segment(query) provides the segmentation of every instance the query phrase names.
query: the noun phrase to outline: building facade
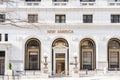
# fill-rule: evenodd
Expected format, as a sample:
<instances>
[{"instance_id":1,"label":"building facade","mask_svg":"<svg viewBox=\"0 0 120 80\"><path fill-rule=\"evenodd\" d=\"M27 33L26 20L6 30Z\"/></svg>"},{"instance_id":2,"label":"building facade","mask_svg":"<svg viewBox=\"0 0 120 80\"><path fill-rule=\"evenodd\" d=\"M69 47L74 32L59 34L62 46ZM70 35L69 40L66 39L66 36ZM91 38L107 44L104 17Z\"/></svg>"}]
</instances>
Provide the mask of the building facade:
<instances>
[{"instance_id":1,"label":"building facade","mask_svg":"<svg viewBox=\"0 0 120 80\"><path fill-rule=\"evenodd\" d=\"M73 76L73 73L78 74L83 73L87 71L92 74L96 74L101 73L107 74L108 71L118 71L119 73L120 67L120 0L4 0L0 2L0 75L8 75L9 67L11 63L12 69L15 73L20 72L28 74L36 72L40 74L45 73L49 75L49 76L58 75Z\"/></svg>"}]
</instances>

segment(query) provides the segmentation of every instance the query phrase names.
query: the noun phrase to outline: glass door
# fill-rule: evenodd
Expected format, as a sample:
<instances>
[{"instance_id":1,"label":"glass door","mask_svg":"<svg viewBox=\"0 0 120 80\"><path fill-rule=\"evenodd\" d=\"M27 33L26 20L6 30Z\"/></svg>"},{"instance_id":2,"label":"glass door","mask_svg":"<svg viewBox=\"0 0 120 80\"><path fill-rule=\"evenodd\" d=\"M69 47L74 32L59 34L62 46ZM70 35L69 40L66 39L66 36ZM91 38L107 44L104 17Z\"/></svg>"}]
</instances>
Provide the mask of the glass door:
<instances>
[{"instance_id":1,"label":"glass door","mask_svg":"<svg viewBox=\"0 0 120 80\"><path fill-rule=\"evenodd\" d=\"M56 74L65 74L65 53L56 53Z\"/></svg>"},{"instance_id":2,"label":"glass door","mask_svg":"<svg viewBox=\"0 0 120 80\"><path fill-rule=\"evenodd\" d=\"M83 69L93 70L92 69L92 52L83 52Z\"/></svg>"}]
</instances>

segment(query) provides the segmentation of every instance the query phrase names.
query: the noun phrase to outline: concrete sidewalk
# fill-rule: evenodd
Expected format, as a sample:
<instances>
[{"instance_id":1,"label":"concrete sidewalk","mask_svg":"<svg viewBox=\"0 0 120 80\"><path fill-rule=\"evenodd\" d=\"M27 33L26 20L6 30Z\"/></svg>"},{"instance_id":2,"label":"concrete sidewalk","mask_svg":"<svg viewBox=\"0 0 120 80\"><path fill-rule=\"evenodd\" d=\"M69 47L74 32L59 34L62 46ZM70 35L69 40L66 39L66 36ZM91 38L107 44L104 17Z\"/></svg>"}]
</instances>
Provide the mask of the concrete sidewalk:
<instances>
[{"instance_id":1,"label":"concrete sidewalk","mask_svg":"<svg viewBox=\"0 0 120 80\"><path fill-rule=\"evenodd\" d=\"M69 77L63 77L55 78L57 77L53 78L38 78L34 79L36 78L32 79L33 78L29 79L21 79L24 80L120 80L120 76L97 76L93 77L81 77L77 78Z\"/></svg>"}]
</instances>

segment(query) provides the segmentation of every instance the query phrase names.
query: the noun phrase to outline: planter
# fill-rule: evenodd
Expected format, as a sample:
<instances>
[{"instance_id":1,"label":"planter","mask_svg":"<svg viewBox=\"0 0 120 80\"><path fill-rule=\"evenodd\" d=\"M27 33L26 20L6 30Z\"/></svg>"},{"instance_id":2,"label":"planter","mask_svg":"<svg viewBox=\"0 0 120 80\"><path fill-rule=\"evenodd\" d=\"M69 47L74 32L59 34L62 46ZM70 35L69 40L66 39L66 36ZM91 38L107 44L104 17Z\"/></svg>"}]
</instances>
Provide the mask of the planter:
<instances>
[{"instance_id":1,"label":"planter","mask_svg":"<svg viewBox=\"0 0 120 80\"><path fill-rule=\"evenodd\" d=\"M13 71L12 70L8 70L7 74L10 75L12 75Z\"/></svg>"}]
</instances>

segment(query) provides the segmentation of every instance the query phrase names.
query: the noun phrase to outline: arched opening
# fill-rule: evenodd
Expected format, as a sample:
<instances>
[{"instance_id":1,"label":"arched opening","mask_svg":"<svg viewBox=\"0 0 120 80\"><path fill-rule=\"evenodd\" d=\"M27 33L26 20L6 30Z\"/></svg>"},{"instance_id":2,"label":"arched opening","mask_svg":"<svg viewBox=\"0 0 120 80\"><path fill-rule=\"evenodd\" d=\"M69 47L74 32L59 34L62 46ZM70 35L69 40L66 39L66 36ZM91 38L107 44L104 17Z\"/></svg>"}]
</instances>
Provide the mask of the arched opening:
<instances>
[{"instance_id":1,"label":"arched opening","mask_svg":"<svg viewBox=\"0 0 120 80\"><path fill-rule=\"evenodd\" d=\"M96 67L96 48L95 44L93 40L88 38L83 39L80 43L80 69L83 70L87 70L85 69L90 70L94 70Z\"/></svg>"},{"instance_id":2,"label":"arched opening","mask_svg":"<svg viewBox=\"0 0 120 80\"><path fill-rule=\"evenodd\" d=\"M39 40L35 38L32 38L28 40L27 41L25 45L25 70L40 70L40 65L41 67L40 61L41 63L40 59L41 61L41 56L40 51L41 45Z\"/></svg>"},{"instance_id":3,"label":"arched opening","mask_svg":"<svg viewBox=\"0 0 120 80\"><path fill-rule=\"evenodd\" d=\"M120 55L120 40L115 38L111 39L110 39L108 43L108 69L110 70L114 70L116 67L117 69L120 68L120 57L119 59Z\"/></svg>"},{"instance_id":4,"label":"arched opening","mask_svg":"<svg viewBox=\"0 0 120 80\"><path fill-rule=\"evenodd\" d=\"M68 75L69 73L68 74L69 70L69 47L68 43L65 39L61 38L59 38L55 40L54 41L52 45L52 75L62 75L60 74L64 75Z\"/></svg>"}]
</instances>

